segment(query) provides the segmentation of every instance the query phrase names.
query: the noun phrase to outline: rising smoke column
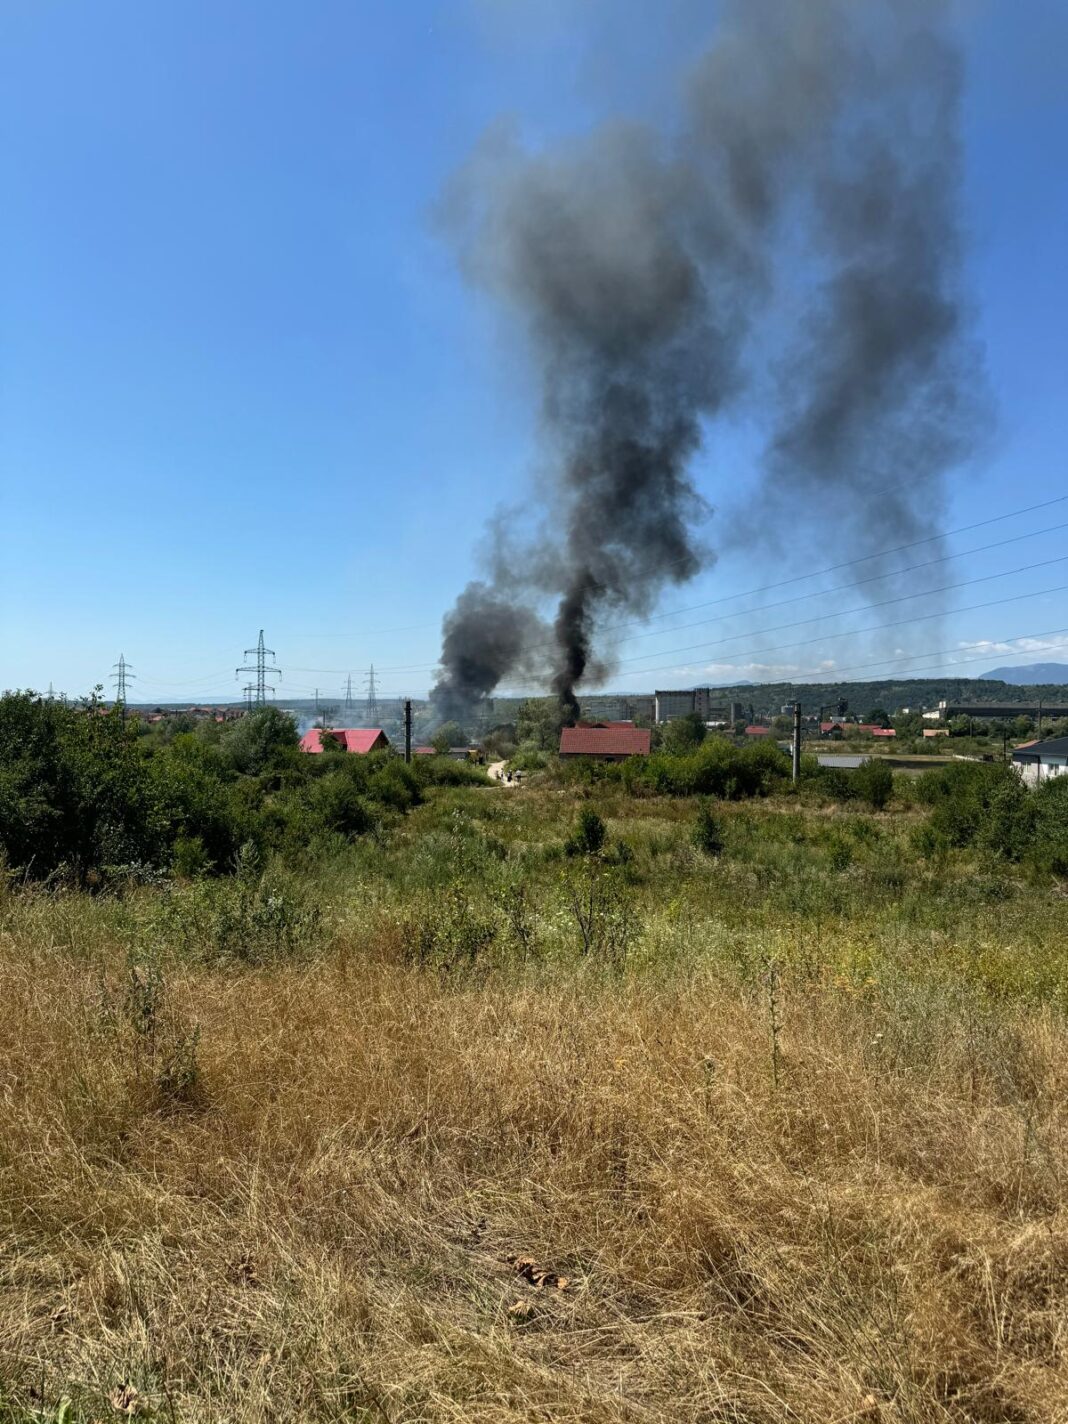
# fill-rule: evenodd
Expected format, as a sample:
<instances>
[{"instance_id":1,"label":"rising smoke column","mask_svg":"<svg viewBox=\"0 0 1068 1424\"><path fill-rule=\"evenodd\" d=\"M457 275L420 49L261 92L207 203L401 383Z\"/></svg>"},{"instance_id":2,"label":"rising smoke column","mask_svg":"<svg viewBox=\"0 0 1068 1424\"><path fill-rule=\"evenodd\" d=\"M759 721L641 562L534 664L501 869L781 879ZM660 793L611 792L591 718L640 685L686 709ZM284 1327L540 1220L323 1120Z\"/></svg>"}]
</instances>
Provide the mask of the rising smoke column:
<instances>
[{"instance_id":1,"label":"rising smoke column","mask_svg":"<svg viewBox=\"0 0 1068 1424\"><path fill-rule=\"evenodd\" d=\"M555 477L548 496L550 555L532 550L525 570L511 567L508 594L538 592L560 595L552 634L541 642L542 661L567 714L578 712L573 689L587 669L597 614L608 607L647 612L664 584L696 574L705 557L692 531L705 510L685 469L700 440L700 416L714 411L733 381L725 356L732 348L716 306L693 252L692 205L685 195L690 178L645 130L613 127L561 154L528 157L513 147L480 155L454 190L465 270L517 310L536 357L542 388L542 427ZM465 594L449 619L441 687L478 698L487 680L471 681L459 666L484 639L485 624ZM513 650L498 643L497 678L514 671Z\"/></svg>"},{"instance_id":2,"label":"rising smoke column","mask_svg":"<svg viewBox=\"0 0 1068 1424\"><path fill-rule=\"evenodd\" d=\"M944 475L972 453L989 429L988 394L963 282L963 247L960 225L961 154L958 136L961 65L957 52L937 23L941 6L916 2L872 9L865 48L852 68L848 104L813 176L808 246L817 275L801 327L781 366L757 519L744 517L732 537L747 544L803 537L807 511L820 511L820 540L826 539L825 511L833 508L839 546L851 556L934 536L944 507ZM872 561L867 573L893 572L893 559ZM864 585L873 600L886 595L884 584ZM932 541L923 556L935 558L943 550ZM926 577L936 585L945 579L945 568Z\"/></svg>"},{"instance_id":3,"label":"rising smoke column","mask_svg":"<svg viewBox=\"0 0 1068 1424\"><path fill-rule=\"evenodd\" d=\"M587 672L603 613L647 614L666 585L691 579L710 557L695 533L707 510L688 473L706 424L730 404L744 387L748 336L756 316L773 310L784 222L804 221L818 301L777 408L760 519L791 520L795 511L774 497L785 475L798 470L815 479L828 459L840 488L867 495L864 456L891 432L907 437L936 470L960 447L949 430L958 388L960 324L946 272L955 272L956 68L946 42L931 28L937 2L881 0L863 8L840 0L739 0L726 8L714 43L679 95L684 120L670 138L636 125L611 125L559 149L530 155L500 131L491 136L452 186L447 207L464 272L518 317L540 379L543 436L555 478L545 497L549 546L511 563L494 588L471 586L446 620L437 704L471 708L509 674L542 665L567 717L577 714L576 687ZM922 175L903 156L900 123L919 122L932 152ZM550 636L518 610L547 594L558 601ZM882 46L899 57L886 65L872 59ZM917 503L906 492L900 511Z\"/></svg>"},{"instance_id":4,"label":"rising smoke column","mask_svg":"<svg viewBox=\"0 0 1068 1424\"><path fill-rule=\"evenodd\" d=\"M533 649L544 642L547 629L531 610L506 598L483 582L473 582L466 588L444 620L441 662L443 671L434 691L435 708L442 719L464 721L474 707L493 690L502 676L502 670L514 672L524 669Z\"/></svg>"}]
</instances>

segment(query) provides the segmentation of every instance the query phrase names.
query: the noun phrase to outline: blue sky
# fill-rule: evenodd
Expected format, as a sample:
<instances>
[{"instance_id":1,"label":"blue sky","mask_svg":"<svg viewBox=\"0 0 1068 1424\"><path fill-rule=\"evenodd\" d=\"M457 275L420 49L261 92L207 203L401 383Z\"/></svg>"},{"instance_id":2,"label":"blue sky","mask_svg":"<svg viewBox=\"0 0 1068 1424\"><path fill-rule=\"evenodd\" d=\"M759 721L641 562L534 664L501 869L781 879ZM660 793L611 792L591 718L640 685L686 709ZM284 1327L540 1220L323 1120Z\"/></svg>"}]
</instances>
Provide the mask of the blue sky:
<instances>
[{"instance_id":1,"label":"blue sky","mask_svg":"<svg viewBox=\"0 0 1068 1424\"><path fill-rule=\"evenodd\" d=\"M138 671L140 698L236 696L233 669L262 626L284 672L283 695L336 694L349 670L358 688L373 660L384 692L422 694L430 683L442 614L471 575L485 517L537 477L536 393L507 323L464 285L431 219L440 187L495 118L513 114L534 145L622 112L661 121L670 117L674 82L708 34L707 8L677 0L321 0L302 6L271 1L7 0L0 50L0 684L81 692L106 679L121 650ZM945 527L953 529L1067 495L1068 98L1059 74L1068 43L1068 9L1059 0L960 7L967 70L964 125L969 276L997 409L997 431L980 457L954 476ZM806 604L747 617L742 610L822 586L819 581L654 622L655 635L620 647L619 688L807 674L828 663L879 676L868 643L831 634L881 619L877 613L772 635L759 630L806 617ZM906 648L937 653L918 672L968 657L968 673L1005 660L1006 639L1068 626L1068 581L1068 562L953 591L950 616L911 628ZM1067 551L1068 501L954 538L961 552L1023 533L1037 536L946 566L946 584L1056 558ZM809 571L733 553L689 587L664 594L663 609L687 609ZM730 428L714 435L697 476L713 506L740 501L756 479L753 440ZM1068 659L1067 635L1040 640L1033 657ZM851 557L828 539L826 564ZM967 612L969 605L1012 596L1017 601ZM720 646L676 653L703 638Z\"/></svg>"}]
</instances>

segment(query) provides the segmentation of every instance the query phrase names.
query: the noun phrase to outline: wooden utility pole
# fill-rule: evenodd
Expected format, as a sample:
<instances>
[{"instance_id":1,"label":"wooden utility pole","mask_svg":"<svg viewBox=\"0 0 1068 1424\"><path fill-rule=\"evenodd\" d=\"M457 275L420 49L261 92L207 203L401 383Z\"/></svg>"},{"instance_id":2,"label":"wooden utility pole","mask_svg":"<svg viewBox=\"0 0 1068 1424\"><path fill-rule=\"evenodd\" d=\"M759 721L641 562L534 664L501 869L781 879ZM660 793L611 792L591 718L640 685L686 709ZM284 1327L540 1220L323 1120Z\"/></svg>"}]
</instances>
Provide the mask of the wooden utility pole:
<instances>
[{"instance_id":1,"label":"wooden utility pole","mask_svg":"<svg viewBox=\"0 0 1068 1424\"><path fill-rule=\"evenodd\" d=\"M792 780L795 785L799 782L800 772L801 742L801 702L795 702L793 709L794 724L793 729L792 760Z\"/></svg>"},{"instance_id":2,"label":"wooden utility pole","mask_svg":"<svg viewBox=\"0 0 1068 1424\"><path fill-rule=\"evenodd\" d=\"M410 763L412 755L412 704L410 699L405 699L404 704L404 758L406 763Z\"/></svg>"}]
</instances>

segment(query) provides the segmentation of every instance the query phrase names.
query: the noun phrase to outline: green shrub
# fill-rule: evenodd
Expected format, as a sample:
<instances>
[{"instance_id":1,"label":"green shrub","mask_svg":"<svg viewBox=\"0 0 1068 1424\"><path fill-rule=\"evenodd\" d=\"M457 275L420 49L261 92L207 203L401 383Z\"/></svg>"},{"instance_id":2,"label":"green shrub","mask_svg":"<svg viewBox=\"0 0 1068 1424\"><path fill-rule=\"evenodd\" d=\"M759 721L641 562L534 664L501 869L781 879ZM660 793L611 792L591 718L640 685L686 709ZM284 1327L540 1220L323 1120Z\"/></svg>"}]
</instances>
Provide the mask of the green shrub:
<instances>
[{"instance_id":1,"label":"green shrub","mask_svg":"<svg viewBox=\"0 0 1068 1424\"><path fill-rule=\"evenodd\" d=\"M730 801L766 795L789 779L791 761L777 746L763 742L739 748L723 737L711 736L693 751L681 756L661 752L646 759L634 758L610 770L620 775L631 790L639 793L651 791L667 795L709 795Z\"/></svg>"},{"instance_id":2,"label":"green shrub","mask_svg":"<svg viewBox=\"0 0 1068 1424\"><path fill-rule=\"evenodd\" d=\"M528 773L543 770L549 765L550 757L548 753L532 745L528 744L520 747L507 763L507 770L514 772L519 771Z\"/></svg>"},{"instance_id":3,"label":"green shrub","mask_svg":"<svg viewBox=\"0 0 1068 1424\"><path fill-rule=\"evenodd\" d=\"M172 866L174 875L186 879L194 879L205 873L210 866L210 862L202 840L198 835L191 837L180 837L175 841Z\"/></svg>"},{"instance_id":4,"label":"green shrub","mask_svg":"<svg viewBox=\"0 0 1068 1424\"><path fill-rule=\"evenodd\" d=\"M698 850L711 857L718 857L724 849L722 829L710 806L706 803L699 808L692 834L692 842Z\"/></svg>"},{"instance_id":5,"label":"green shrub","mask_svg":"<svg viewBox=\"0 0 1068 1424\"><path fill-rule=\"evenodd\" d=\"M1068 775L1063 775L1043 783L1034 794L1034 812L1033 845L1030 859L1040 868L1060 876L1068 875Z\"/></svg>"},{"instance_id":6,"label":"green shrub","mask_svg":"<svg viewBox=\"0 0 1068 1424\"><path fill-rule=\"evenodd\" d=\"M444 973L452 974L460 970L470 970L478 966L498 935L496 920L480 910L465 883L455 879L444 891L435 895L433 905L405 927L406 957L421 968L433 968Z\"/></svg>"},{"instance_id":7,"label":"green shrub","mask_svg":"<svg viewBox=\"0 0 1068 1424\"><path fill-rule=\"evenodd\" d=\"M890 766L884 761L872 758L855 770L852 774L854 791L857 797L865 801L875 810L882 810L889 802L894 792L894 777Z\"/></svg>"},{"instance_id":8,"label":"green shrub","mask_svg":"<svg viewBox=\"0 0 1068 1424\"><path fill-rule=\"evenodd\" d=\"M261 964L315 950L325 937L321 912L281 884L272 883L268 877L258 881L251 875L240 874L231 880L199 881L187 886L175 886L154 908L155 939L165 948L196 960Z\"/></svg>"},{"instance_id":9,"label":"green shrub","mask_svg":"<svg viewBox=\"0 0 1068 1424\"><path fill-rule=\"evenodd\" d=\"M490 783L484 768L472 762L456 760L448 757L438 755L420 757L412 764L419 786L486 786Z\"/></svg>"},{"instance_id":10,"label":"green shrub","mask_svg":"<svg viewBox=\"0 0 1068 1424\"><path fill-rule=\"evenodd\" d=\"M854 847L842 836L834 833L828 843L828 857L831 867L836 871L844 871L852 865L854 858Z\"/></svg>"},{"instance_id":11,"label":"green shrub","mask_svg":"<svg viewBox=\"0 0 1068 1424\"><path fill-rule=\"evenodd\" d=\"M606 826L601 817L591 808L583 808L573 832L565 843L565 853L570 856L596 855L602 850L606 837Z\"/></svg>"}]
</instances>

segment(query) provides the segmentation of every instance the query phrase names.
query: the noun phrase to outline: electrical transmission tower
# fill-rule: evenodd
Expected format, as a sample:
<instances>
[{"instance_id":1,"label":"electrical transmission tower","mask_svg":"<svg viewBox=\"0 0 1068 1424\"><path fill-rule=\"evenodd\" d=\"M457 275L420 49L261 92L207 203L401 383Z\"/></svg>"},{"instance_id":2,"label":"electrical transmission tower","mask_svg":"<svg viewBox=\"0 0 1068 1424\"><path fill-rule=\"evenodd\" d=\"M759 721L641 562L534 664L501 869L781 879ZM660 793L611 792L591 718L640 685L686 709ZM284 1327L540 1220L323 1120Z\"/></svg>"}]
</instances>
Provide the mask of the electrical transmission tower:
<instances>
[{"instance_id":1,"label":"electrical transmission tower","mask_svg":"<svg viewBox=\"0 0 1068 1424\"><path fill-rule=\"evenodd\" d=\"M367 690L366 713L366 724L370 727L376 726L379 719L379 711L377 699L375 676L374 668L372 663L366 683Z\"/></svg>"},{"instance_id":2,"label":"electrical transmission tower","mask_svg":"<svg viewBox=\"0 0 1068 1424\"><path fill-rule=\"evenodd\" d=\"M275 651L265 647L263 631L261 628L257 644L254 648L246 648L244 655L248 658L254 656L255 663L235 668L235 677L243 673L254 674L254 680L245 685L244 691L247 705L251 708L265 706L268 694L274 695L274 688L268 685L268 677L281 677L281 670L268 664L266 659L276 657Z\"/></svg>"},{"instance_id":3,"label":"electrical transmission tower","mask_svg":"<svg viewBox=\"0 0 1068 1424\"><path fill-rule=\"evenodd\" d=\"M352 691L352 678L350 673L347 678L345 692L344 704L346 711L351 711L354 705Z\"/></svg>"},{"instance_id":4,"label":"electrical transmission tower","mask_svg":"<svg viewBox=\"0 0 1068 1424\"><path fill-rule=\"evenodd\" d=\"M128 683L136 678L131 666L126 661L122 653L113 668L112 680L115 685L115 706L121 706L124 720L125 717Z\"/></svg>"}]
</instances>

